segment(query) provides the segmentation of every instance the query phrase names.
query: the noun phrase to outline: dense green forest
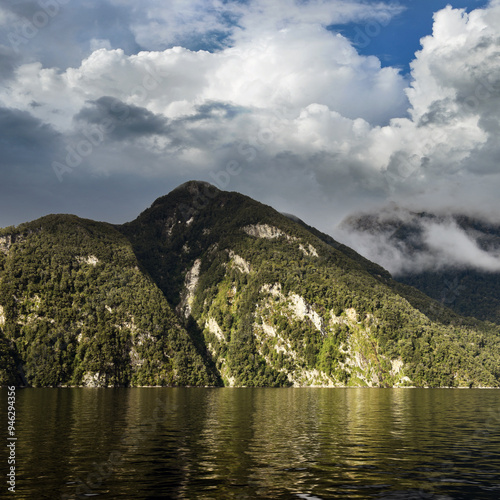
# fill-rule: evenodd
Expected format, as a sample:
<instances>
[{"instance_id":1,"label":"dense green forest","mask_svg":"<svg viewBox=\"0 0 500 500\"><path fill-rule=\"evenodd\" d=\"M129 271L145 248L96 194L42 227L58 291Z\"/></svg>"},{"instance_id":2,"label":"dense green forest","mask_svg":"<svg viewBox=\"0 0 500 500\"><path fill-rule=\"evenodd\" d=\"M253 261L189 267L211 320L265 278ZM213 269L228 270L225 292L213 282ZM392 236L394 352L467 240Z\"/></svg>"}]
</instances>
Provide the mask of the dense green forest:
<instances>
[{"instance_id":1,"label":"dense green forest","mask_svg":"<svg viewBox=\"0 0 500 500\"><path fill-rule=\"evenodd\" d=\"M222 385L255 386L319 385L326 386L500 386L500 326L460 316L413 288L394 281L388 272L328 236L238 193L220 191L206 183L189 182L157 200L133 222L118 226L80 219L74 216L50 216L13 228L3 229L0 236L0 381L39 386L78 385Z\"/></svg>"},{"instance_id":2,"label":"dense green forest","mask_svg":"<svg viewBox=\"0 0 500 500\"><path fill-rule=\"evenodd\" d=\"M70 216L48 216L34 222L22 225L15 230L3 230L3 236L15 234L15 241L7 253L0 253L0 300L4 318L0 325L0 340L3 349L0 376L1 383L26 380L36 386L79 385L189 385L212 384L217 380L195 348L166 299L147 274L142 272L129 242L112 226Z\"/></svg>"}]
</instances>

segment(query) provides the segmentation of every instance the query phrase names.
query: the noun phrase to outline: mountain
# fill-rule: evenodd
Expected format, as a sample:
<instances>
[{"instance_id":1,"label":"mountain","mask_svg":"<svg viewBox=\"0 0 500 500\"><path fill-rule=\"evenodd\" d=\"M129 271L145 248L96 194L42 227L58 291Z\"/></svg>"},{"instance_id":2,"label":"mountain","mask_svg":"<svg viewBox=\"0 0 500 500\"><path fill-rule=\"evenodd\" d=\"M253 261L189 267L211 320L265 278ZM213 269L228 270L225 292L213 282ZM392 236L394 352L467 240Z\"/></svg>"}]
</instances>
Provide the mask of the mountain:
<instances>
[{"instance_id":1,"label":"mountain","mask_svg":"<svg viewBox=\"0 0 500 500\"><path fill-rule=\"evenodd\" d=\"M0 383L16 380L36 385L214 385L257 386L317 385L326 386L500 386L500 326L461 317L417 290L393 280L387 271L316 229L238 193L221 191L207 183L190 181L158 200L131 222L117 226L64 215L50 216L0 232Z\"/></svg>"},{"instance_id":2,"label":"mountain","mask_svg":"<svg viewBox=\"0 0 500 500\"><path fill-rule=\"evenodd\" d=\"M34 386L79 385L101 386L116 385L203 385L217 383L218 378L199 354L168 302L148 275L143 272L129 241L113 226L66 215L53 215L13 228L3 230L0 239L0 382L26 382Z\"/></svg>"},{"instance_id":3,"label":"mountain","mask_svg":"<svg viewBox=\"0 0 500 500\"><path fill-rule=\"evenodd\" d=\"M395 265L393 272L396 279L400 282L417 288L429 296L464 316L470 316L500 324L500 225L480 218L457 214L438 215L425 212L418 213L400 210L393 210L383 213L361 214L351 217L344 222L344 229L365 241L363 247L372 258L389 266Z\"/></svg>"}]
</instances>

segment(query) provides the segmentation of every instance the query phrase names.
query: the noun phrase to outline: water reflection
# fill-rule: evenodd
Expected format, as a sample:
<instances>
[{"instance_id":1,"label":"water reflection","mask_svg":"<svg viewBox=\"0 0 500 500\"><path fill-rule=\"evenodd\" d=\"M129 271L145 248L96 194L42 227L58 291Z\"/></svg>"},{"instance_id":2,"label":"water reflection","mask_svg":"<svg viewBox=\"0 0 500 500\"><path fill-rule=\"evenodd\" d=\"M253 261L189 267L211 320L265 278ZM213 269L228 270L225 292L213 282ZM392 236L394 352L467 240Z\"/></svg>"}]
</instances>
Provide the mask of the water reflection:
<instances>
[{"instance_id":1,"label":"water reflection","mask_svg":"<svg viewBox=\"0 0 500 500\"><path fill-rule=\"evenodd\" d=\"M148 499L159 498L202 499L301 498L308 499L425 498L458 499L464 498L487 499L500 497L500 392L474 390L312 389L31 389L17 392L18 473L16 499L71 498Z\"/></svg>"}]
</instances>

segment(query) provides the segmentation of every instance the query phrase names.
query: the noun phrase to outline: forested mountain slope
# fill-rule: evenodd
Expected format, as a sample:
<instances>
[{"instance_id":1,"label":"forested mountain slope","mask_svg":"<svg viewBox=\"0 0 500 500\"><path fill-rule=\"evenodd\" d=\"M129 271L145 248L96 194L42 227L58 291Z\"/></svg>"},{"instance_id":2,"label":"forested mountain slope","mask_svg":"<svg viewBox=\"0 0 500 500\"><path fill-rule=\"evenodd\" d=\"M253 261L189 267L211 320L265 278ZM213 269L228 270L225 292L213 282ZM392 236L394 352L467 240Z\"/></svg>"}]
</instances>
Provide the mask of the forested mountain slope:
<instances>
[{"instance_id":1,"label":"forested mountain slope","mask_svg":"<svg viewBox=\"0 0 500 500\"><path fill-rule=\"evenodd\" d=\"M39 386L72 385L160 385L169 384L192 385L217 383L217 378L208 368L162 293L150 278L142 271L129 243L113 226L66 215L53 215L10 229L2 230L0 254L0 379L2 383L17 381Z\"/></svg>"},{"instance_id":2,"label":"forested mountain slope","mask_svg":"<svg viewBox=\"0 0 500 500\"><path fill-rule=\"evenodd\" d=\"M1 363L4 384L12 373L34 385L82 384L87 385L208 385L283 386L287 385L360 386L500 386L500 330L499 326L463 319L414 289L394 282L388 272L331 238L241 194L221 191L206 183L190 181L156 201L134 221L120 226L86 221L73 216L51 216L21 226L3 230L0 249Z\"/></svg>"}]
</instances>

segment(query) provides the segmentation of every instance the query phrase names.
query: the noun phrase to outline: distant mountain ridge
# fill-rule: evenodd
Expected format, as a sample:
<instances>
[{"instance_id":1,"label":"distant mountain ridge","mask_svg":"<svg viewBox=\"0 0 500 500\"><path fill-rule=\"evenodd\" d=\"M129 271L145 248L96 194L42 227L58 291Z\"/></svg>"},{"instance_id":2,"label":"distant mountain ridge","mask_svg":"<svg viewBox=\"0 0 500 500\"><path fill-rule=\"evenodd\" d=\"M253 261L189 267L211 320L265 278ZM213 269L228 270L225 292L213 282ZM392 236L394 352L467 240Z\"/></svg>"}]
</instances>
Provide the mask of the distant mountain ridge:
<instances>
[{"instance_id":1,"label":"distant mountain ridge","mask_svg":"<svg viewBox=\"0 0 500 500\"><path fill-rule=\"evenodd\" d=\"M205 182L189 181L153 203L132 222L116 226L58 214L0 231L0 382L47 386L70 385L103 386L131 385L328 386L500 386L500 327L460 317L415 289L394 281L388 272L327 235L239 193L221 191Z\"/></svg>"}]
</instances>

